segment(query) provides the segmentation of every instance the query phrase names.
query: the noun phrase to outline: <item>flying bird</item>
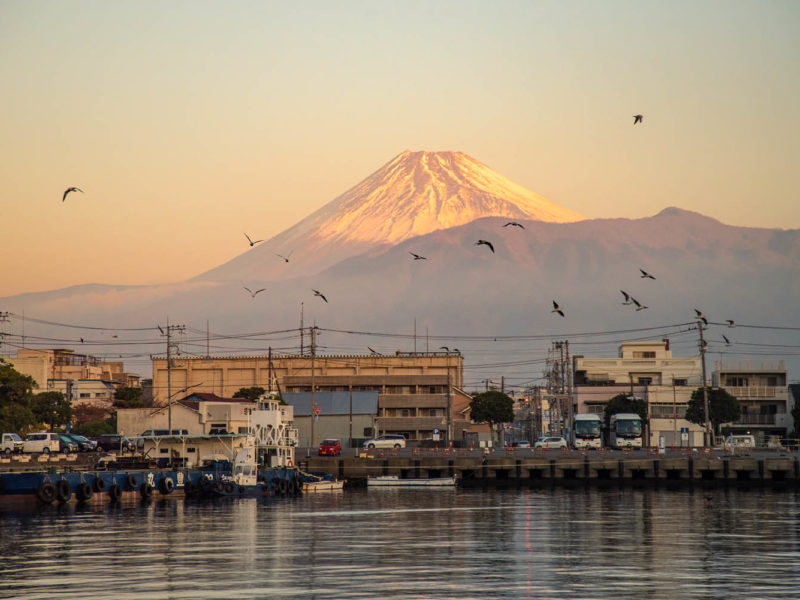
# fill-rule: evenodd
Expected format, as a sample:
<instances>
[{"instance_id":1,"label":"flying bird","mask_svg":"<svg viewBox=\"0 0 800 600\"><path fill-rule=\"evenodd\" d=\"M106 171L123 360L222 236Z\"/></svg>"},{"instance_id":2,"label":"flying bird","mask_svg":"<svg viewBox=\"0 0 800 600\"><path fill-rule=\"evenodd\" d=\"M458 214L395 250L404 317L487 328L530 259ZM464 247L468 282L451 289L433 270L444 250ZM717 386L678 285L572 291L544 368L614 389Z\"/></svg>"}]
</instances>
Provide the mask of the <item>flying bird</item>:
<instances>
[{"instance_id":1,"label":"flying bird","mask_svg":"<svg viewBox=\"0 0 800 600\"><path fill-rule=\"evenodd\" d=\"M409 252L414 258L414 260L427 260L427 257L417 254L413 252Z\"/></svg>"},{"instance_id":2,"label":"flying bird","mask_svg":"<svg viewBox=\"0 0 800 600\"><path fill-rule=\"evenodd\" d=\"M376 355L381 354L375 350L371 347L367 346L367 347L371 353L372 354Z\"/></svg>"},{"instance_id":3,"label":"flying bird","mask_svg":"<svg viewBox=\"0 0 800 600\"><path fill-rule=\"evenodd\" d=\"M328 303L328 301L326 297L320 292L312 289L312 292L313 290L315 296L317 296L321 298L327 303Z\"/></svg>"},{"instance_id":4,"label":"flying bird","mask_svg":"<svg viewBox=\"0 0 800 600\"><path fill-rule=\"evenodd\" d=\"M560 307L558 303L554 300L553 302L553 306L554 308L550 311L553 312L558 313L559 315L563 317L565 316L563 311Z\"/></svg>"},{"instance_id":5,"label":"flying bird","mask_svg":"<svg viewBox=\"0 0 800 600\"><path fill-rule=\"evenodd\" d=\"M639 277L644 278L649 278L655 280L656 278L652 275L640 268L641 276Z\"/></svg>"},{"instance_id":6,"label":"flying bird","mask_svg":"<svg viewBox=\"0 0 800 600\"><path fill-rule=\"evenodd\" d=\"M253 298L259 293L266 290L266 288L262 288L255 291L253 291L246 287L242 288L247 291Z\"/></svg>"},{"instance_id":7,"label":"flying bird","mask_svg":"<svg viewBox=\"0 0 800 600\"><path fill-rule=\"evenodd\" d=\"M289 258L291 255L293 251L291 251L285 256L275 253L277 254L275 255L281 258L287 263L289 262Z\"/></svg>"},{"instance_id":8,"label":"flying bird","mask_svg":"<svg viewBox=\"0 0 800 600\"><path fill-rule=\"evenodd\" d=\"M250 247L252 247L256 244L265 241L263 240L259 240L253 241L249 236L249 235L243 232L249 243Z\"/></svg>"},{"instance_id":9,"label":"flying bird","mask_svg":"<svg viewBox=\"0 0 800 600\"><path fill-rule=\"evenodd\" d=\"M619 291L623 294L625 301L621 304L625 305L629 305L632 304L631 298L629 294L622 290Z\"/></svg>"},{"instance_id":10,"label":"flying bird","mask_svg":"<svg viewBox=\"0 0 800 600\"><path fill-rule=\"evenodd\" d=\"M492 244L485 240L481 239L474 243L476 244L473 245L486 245L492 252L493 253L495 252Z\"/></svg>"},{"instance_id":11,"label":"flying bird","mask_svg":"<svg viewBox=\"0 0 800 600\"><path fill-rule=\"evenodd\" d=\"M728 327L731 328L735 327L735 323L734 320L728 319L726 322Z\"/></svg>"},{"instance_id":12,"label":"flying bird","mask_svg":"<svg viewBox=\"0 0 800 600\"><path fill-rule=\"evenodd\" d=\"M643 305L635 299L631 298L632 301L636 308L635 310L638 311L643 310L648 308L647 306Z\"/></svg>"},{"instance_id":13,"label":"flying bird","mask_svg":"<svg viewBox=\"0 0 800 600\"><path fill-rule=\"evenodd\" d=\"M79 192L84 193L82 192L84 191L79 188L75 187L68 187L64 192L62 197L62 201L63 203L66 199L67 195L72 192Z\"/></svg>"},{"instance_id":14,"label":"flying bird","mask_svg":"<svg viewBox=\"0 0 800 600\"><path fill-rule=\"evenodd\" d=\"M722 335L723 338L725 342L726 346L730 346L732 344L730 340L724 335Z\"/></svg>"},{"instance_id":15,"label":"flying bird","mask_svg":"<svg viewBox=\"0 0 800 600\"><path fill-rule=\"evenodd\" d=\"M643 115L641 114L638 114L634 115L634 125L643 121Z\"/></svg>"},{"instance_id":16,"label":"flying bird","mask_svg":"<svg viewBox=\"0 0 800 600\"><path fill-rule=\"evenodd\" d=\"M517 222L509 222L502 226L504 227L513 226L518 227L522 229L525 229L525 227L521 224Z\"/></svg>"}]
</instances>

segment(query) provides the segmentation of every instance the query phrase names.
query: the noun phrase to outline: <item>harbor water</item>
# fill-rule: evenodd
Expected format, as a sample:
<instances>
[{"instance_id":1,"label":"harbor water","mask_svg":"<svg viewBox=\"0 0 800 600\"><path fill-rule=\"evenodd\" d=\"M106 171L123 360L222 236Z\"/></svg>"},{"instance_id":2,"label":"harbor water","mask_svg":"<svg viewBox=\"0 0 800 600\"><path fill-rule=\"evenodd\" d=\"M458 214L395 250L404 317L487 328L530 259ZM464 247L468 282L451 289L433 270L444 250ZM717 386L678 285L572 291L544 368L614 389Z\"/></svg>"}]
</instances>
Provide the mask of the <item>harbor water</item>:
<instances>
[{"instance_id":1,"label":"harbor water","mask_svg":"<svg viewBox=\"0 0 800 600\"><path fill-rule=\"evenodd\" d=\"M606 489L557 489L531 490L365 489L273 499L253 498L198 502L171 499L102 506L47 506L37 510L3 510L0 514L0 598L29 599L76 598L135 600L166 598L337 598L665 598L797 598L800 594L800 516L798 491Z\"/></svg>"}]
</instances>

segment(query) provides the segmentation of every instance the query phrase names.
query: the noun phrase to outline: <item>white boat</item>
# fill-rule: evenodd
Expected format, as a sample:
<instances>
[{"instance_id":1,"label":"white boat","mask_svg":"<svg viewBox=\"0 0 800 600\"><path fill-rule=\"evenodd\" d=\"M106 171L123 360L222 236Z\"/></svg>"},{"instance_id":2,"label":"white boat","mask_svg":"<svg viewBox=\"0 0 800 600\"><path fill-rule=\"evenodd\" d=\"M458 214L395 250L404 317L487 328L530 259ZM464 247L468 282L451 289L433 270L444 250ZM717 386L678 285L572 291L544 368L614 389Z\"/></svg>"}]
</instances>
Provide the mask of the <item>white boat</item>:
<instances>
[{"instance_id":1,"label":"white boat","mask_svg":"<svg viewBox=\"0 0 800 600\"><path fill-rule=\"evenodd\" d=\"M343 490L344 480L321 480L319 481L304 481L302 491L305 493L319 492Z\"/></svg>"},{"instance_id":2,"label":"white boat","mask_svg":"<svg viewBox=\"0 0 800 600\"><path fill-rule=\"evenodd\" d=\"M456 484L456 477L422 478L403 478L393 475L385 476L371 477L367 479L367 483L368 487L454 487Z\"/></svg>"}]
</instances>

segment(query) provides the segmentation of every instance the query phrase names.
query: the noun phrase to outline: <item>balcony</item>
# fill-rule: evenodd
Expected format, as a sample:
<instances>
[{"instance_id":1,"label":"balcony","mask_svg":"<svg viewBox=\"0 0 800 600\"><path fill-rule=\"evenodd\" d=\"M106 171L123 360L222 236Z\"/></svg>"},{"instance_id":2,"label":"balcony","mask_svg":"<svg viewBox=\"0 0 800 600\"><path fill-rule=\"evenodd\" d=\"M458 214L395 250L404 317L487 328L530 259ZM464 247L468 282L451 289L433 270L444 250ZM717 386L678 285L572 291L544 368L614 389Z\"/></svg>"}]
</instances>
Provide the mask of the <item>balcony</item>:
<instances>
[{"instance_id":1,"label":"balcony","mask_svg":"<svg viewBox=\"0 0 800 600\"><path fill-rule=\"evenodd\" d=\"M777 414L742 414L735 424L748 425L776 425L777 419L776 420Z\"/></svg>"},{"instance_id":2,"label":"balcony","mask_svg":"<svg viewBox=\"0 0 800 600\"><path fill-rule=\"evenodd\" d=\"M787 388L783 387L765 386L746 386L742 387L732 386L725 386L723 389L735 397L740 400L747 399L778 399L785 400L788 396Z\"/></svg>"}]
</instances>

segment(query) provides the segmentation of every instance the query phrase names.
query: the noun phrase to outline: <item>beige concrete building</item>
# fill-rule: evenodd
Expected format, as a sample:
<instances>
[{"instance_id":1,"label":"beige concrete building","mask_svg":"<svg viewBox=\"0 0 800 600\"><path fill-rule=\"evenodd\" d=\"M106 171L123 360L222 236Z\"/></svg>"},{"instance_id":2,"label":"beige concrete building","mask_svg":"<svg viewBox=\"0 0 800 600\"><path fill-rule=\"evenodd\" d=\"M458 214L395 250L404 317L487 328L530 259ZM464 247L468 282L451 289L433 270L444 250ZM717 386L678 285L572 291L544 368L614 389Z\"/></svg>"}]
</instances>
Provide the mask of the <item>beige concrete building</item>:
<instances>
[{"instance_id":1,"label":"beige concrete building","mask_svg":"<svg viewBox=\"0 0 800 600\"><path fill-rule=\"evenodd\" d=\"M462 440L462 434L471 424L462 417L463 409L472 398L461 390L463 383L463 358L460 353L441 352L437 353L398 353L394 355L355 355L307 356L263 356L192 358L183 356L173 359L168 385L166 358L153 359L153 382L154 396L158 404L165 403L169 393L175 394L185 388L229 397L242 387L258 386L280 392L310 392L313 383L315 391L324 392L359 391L375 391L379 393L376 433L402 433L410 439L430 439L437 428L442 439Z\"/></svg>"},{"instance_id":2,"label":"beige concrete building","mask_svg":"<svg viewBox=\"0 0 800 600\"><path fill-rule=\"evenodd\" d=\"M657 446L662 436L667 446L703 446L703 427L690 423L683 418L692 392L703 384L701 359L697 357L673 357L667 339L659 342L626 342L620 346L618 356L614 358L589 358L577 355L573 359L573 409L576 413L595 413L602 417L605 405L613 396L623 393L644 399L648 403L650 436L648 445Z\"/></svg>"}]
</instances>

